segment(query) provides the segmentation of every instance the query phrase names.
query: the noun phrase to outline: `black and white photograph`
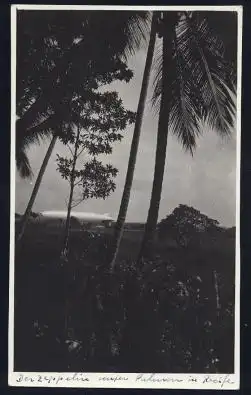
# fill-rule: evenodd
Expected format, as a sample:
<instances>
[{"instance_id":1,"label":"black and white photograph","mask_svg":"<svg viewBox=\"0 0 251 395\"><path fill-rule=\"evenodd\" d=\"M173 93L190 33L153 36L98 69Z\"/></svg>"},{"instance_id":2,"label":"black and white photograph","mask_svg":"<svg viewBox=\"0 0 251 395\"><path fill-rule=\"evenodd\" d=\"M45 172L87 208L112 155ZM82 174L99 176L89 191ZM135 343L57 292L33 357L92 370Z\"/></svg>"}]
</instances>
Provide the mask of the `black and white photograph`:
<instances>
[{"instance_id":1,"label":"black and white photograph","mask_svg":"<svg viewBox=\"0 0 251 395\"><path fill-rule=\"evenodd\" d=\"M242 6L150 6L75 6L13 5L11 12L11 207L9 341L9 384L13 386L42 386L118 388L176 388L239 389L239 323L240 265L239 227L240 193L240 144Z\"/></svg>"}]
</instances>

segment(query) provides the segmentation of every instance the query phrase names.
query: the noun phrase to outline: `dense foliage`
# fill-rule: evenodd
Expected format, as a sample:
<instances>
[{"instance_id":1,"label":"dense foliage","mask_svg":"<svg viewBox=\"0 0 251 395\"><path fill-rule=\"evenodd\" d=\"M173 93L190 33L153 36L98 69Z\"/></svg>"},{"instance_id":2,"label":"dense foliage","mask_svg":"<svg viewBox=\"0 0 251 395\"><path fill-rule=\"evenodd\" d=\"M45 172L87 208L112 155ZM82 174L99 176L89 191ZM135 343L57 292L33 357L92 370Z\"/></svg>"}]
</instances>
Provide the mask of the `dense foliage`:
<instances>
[{"instance_id":1,"label":"dense foliage","mask_svg":"<svg viewBox=\"0 0 251 395\"><path fill-rule=\"evenodd\" d=\"M111 240L110 234L87 233L70 235L69 265L61 267L58 260L61 242L59 234L50 234L34 227L28 231L16 259L16 329L16 369L20 371L61 371L178 372L233 372L234 294L234 235L225 236L225 244L223 248L221 243L213 248L189 246L185 249L169 248L162 242L153 261L145 262L139 268L132 264L137 255L139 244L134 232L125 232L116 268L112 275L108 272L109 251ZM65 333L65 305L68 312L68 325Z\"/></svg>"},{"instance_id":2,"label":"dense foliage","mask_svg":"<svg viewBox=\"0 0 251 395\"><path fill-rule=\"evenodd\" d=\"M147 12L124 12L119 18L120 23L119 28L116 19L117 13L89 12L45 11L17 11L17 76L16 111L17 115L16 130L16 161L18 170L23 177L31 176L32 172L26 150L34 143L38 143L41 138L50 136L52 132L61 134L65 132L71 116L71 103L77 95L84 99L93 91L116 80L129 82L133 74L127 66L125 59L125 54L138 48L145 35Z\"/></svg>"},{"instance_id":3,"label":"dense foliage","mask_svg":"<svg viewBox=\"0 0 251 395\"><path fill-rule=\"evenodd\" d=\"M210 242L213 242L216 238L221 236L218 234L224 230L219 226L219 222L210 218L204 214L203 215L200 211L186 205L179 205L173 212L164 219L160 221L158 227L159 239L164 240L167 238L173 238L176 242L179 247L185 247L198 244L202 243L204 238L207 237L207 243L211 246Z\"/></svg>"},{"instance_id":4,"label":"dense foliage","mask_svg":"<svg viewBox=\"0 0 251 395\"><path fill-rule=\"evenodd\" d=\"M106 198L115 188L115 184L111 179L117 175L117 169L110 164L104 166L96 157L101 154L111 154L114 142L121 141L123 137L123 133L127 126L134 122L135 114L123 107L122 101L118 96L117 92L98 92L92 91L85 94L85 98L77 97L71 104L71 118L69 122L68 129L60 136L60 140L69 148L69 152L67 156L57 155L57 159L58 169L63 179L67 180L73 188L78 185L81 189L80 194L82 197L80 201L90 198Z\"/></svg>"}]
</instances>

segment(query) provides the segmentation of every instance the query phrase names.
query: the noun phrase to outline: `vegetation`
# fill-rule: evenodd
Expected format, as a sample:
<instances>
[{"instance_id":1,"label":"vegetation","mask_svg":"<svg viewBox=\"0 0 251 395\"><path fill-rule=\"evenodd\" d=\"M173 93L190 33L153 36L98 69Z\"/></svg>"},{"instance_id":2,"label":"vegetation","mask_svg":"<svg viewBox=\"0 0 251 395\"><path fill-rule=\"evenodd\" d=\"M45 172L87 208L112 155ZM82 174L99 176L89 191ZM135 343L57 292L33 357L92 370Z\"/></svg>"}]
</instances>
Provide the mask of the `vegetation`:
<instances>
[{"instance_id":1,"label":"vegetation","mask_svg":"<svg viewBox=\"0 0 251 395\"><path fill-rule=\"evenodd\" d=\"M140 39L144 38L143 22L148 18L145 12L139 13L125 12L120 20L121 24L119 32L117 23L111 20L111 15L100 12L94 13L67 13L63 12L57 13L45 10L42 17L40 11L20 11L18 15L18 29L23 30L18 39L18 48L17 59L18 65L17 88L16 157L17 168L22 177L30 177L32 173L26 152L31 144L38 143L44 137L53 136L42 164L23 217L18 237L19 241L23 236L28 219L36 198L44 173L58 137L67 138L67 132L72 124L72 102L77 98L83 102L88 101L91 94L98 98L97 91L102 87L116 80L129 82L133 75L132 71L128 69L125 59L126 53L131 52L138 47L141 40L132 34L132 29L140 32ZM103 46L101 52L97 42Z\"/></svg>"},{"instance_id":2,"label":"vegetation","mask_svg":"<svg viewBox=\"0 0 251 395\"><path fill-rule=\"evenodd\" d=\"M154 175L150 203L143 241L138 259L139 263L142 258L151 256L154 245L154 236L157 224L166 160L168 135L171 131L178 139L186 150L193 154L199 137L205 129L205 124L221 136L229 136L234 123L235 111L234 95L236 80L236 70L225 57L225 47L221 37L215 35L209 24L206 16L197 12L163 12L160 33L162 37L162 49L155 80L155 88L153 98L153 104L159 109L159 117Z\"/></svg>"},{"instance_id":3,"label":"vegetation","mask_svg":"<svg viewBox=\"0 0 251 395\"><path fill-rule=\"evenodd\" d=\"M101 154L112 154L112 143L122 140L122 133L127 125L134 122L135 114L123 108L122 101L118 97L117 92L107 92L101 93L93 92L83 100L77 97L71 105L71 121L68 133L63 134L62 141L69 149L71 155L66 157L57 154L58 169L63 179L68 180L70 188L67 206L67 214L65 232L65 238L63 248L63 256L67 255L70 224L71 209L79 204L84 200L92 198L100 198L105 199L114 191L116 186L113 180L119 171L110 164L104 165L96 159ZM83 154L89 158L83 162ZM78 196L76 196L76 189L78 189Z\"/></svg>"},{"instance_id":4,"label":"vegetation","mask_svg":"<svg viewBox=\"0 0 251 395\"><path fill-rule=\"evenodd\" d=\"M145 36L146 24L148 16L147 12L124 12L118 17L117 13L90 12L46 11L31 11L17 11L17 83L16 106L17 115L16 130L16 158L17 168L23 177L30 177L32 173L27 155L27 150L31 144L38 143L41 138L48 136L55 132L55 125L68 123L69 109L68 105L76 94L83 95L86 90L94 89L103 84L103 76L107 82L108 75L123 81L129 81L132 75L125 62L125 57L137 49L140 45Z\"/></svg>"},{"instance_id":5,"label":"vegetation","mask_svg":"<svg viewBox=\"0 0 251 395\"><path fill-rule=\"evenodd\" d=\"M167 238L173 237L179 247L186 247L190 245L196 246L197 243L203 243L203 235L210 236L210 240L208 242L212 241L213 242L215 238L219 238L222 231L223 233L223 228L220 227L218 221L212 219L196 210L192 207L189 207L185 205L179 205L174 211L159 223L158 227L159 235L160 239L164 241Z\"/></svg>"},{"instance_id":6,"label":"vegetation","mask_svg":"<svg viewBox=\"0 0 251 395\"><path fill-rule=\"evenodd\" d=\"M217 372L224 373L233 371L234 291L234 270L235 264L234 237L222 228L222 237L216 242L210 243L211 234L207 227L198 236L207 239L207 243L188 244L186 248L170 247L160 239L157 253L153 261L145 262L139 267L134 263L137 256L140 242L134 234L144 235L142 231L124 232L118 262L112 276L107 270L113 233L104 234L83 232L70 235L69 265L65 268L59 265L59 257L62 239L59 234L51 234L32 227L25 235L22 246L16 258L16 308L15 321L16 350L15 369L22 371L51 371L170 372ZM67 306L68 318L68 326L65 332L65 306ZM217 288L215 282L215 272L217 281Z\"/></svg>"},{"instance_id":7,"label":"vegetation","mask_svg":"<svg viewBox=\"0 0 251 395\"><path fill-rule=\"evenodd\" d=\"M231 43L220 28L216 33L211 29L217 21L210 12L205 13L195 12L154 12L152 18L152 24L143 80L136 118L135 128L131 148L125 184L115 230L115 244L110 268L114 267L120 244L130 196L139 140L144 107L144 102L147 90L153 55L156 35L162 39L162 48L156 60L157 69L153 99L153 104L159 113L159 122L154 175L152 193L146 226L138 261L147 256L151 255L154 245L154 236L157 224L165 164L167 143L169 128L178 139L186 150L192 153L196 147L196 141L203 129L201 123L205 122L223 136L228 135L233 124L234 110L234 104L231 92L235 90L236 76L236 61L232 44L236 39L236 36ZM233 22L233 18L231 14L226 20Z\"/></svg>"}]
</instances>

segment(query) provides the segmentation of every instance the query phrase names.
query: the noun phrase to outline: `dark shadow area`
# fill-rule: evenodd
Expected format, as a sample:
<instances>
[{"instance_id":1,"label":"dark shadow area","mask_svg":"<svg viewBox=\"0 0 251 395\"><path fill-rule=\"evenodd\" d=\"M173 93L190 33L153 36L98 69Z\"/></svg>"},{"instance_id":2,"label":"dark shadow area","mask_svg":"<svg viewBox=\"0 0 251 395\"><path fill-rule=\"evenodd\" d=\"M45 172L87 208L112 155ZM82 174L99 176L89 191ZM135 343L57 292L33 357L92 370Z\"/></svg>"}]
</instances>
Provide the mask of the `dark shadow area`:
<instances>
[{"instance_id":1,"label":"dark shadow area","mask_svg":"<svg viewBox=\"0 0 251 395\"><path fill-rule=\"evenodd\" d=\"M180 245L169 236L164 237L157 243L154 260L137 267L134 261L138 251L141 230L137 232L129 229L125 231L117 266L112 276L108 271L109 251L111 240L111 229L106 234L86 232L72 233L68 263L62 265L59 259L61 243L60 235L30 226L27 231L21 245L16 248L15 277L15 371L50 371L65 372L69 371L110 372L227 373L234 373L234 350L235 230L219 228L214 236L207 230L194 235L190 229L190 239L184 247L184 236Z\"/></svg>"}]
</instances>

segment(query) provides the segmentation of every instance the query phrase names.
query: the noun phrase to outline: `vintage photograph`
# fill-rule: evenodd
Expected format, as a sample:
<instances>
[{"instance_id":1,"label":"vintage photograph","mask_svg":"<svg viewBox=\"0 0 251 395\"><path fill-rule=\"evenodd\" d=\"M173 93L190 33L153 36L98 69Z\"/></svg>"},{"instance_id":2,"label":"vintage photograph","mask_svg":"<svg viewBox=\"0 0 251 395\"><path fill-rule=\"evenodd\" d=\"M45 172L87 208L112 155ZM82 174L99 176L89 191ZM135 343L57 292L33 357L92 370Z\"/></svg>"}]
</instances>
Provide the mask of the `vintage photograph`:
<instances>
[{"instance_id":1,"label":"vintage photograph","mask_svg":"<svg viewBox=\"0 0 251 395\"><path fill-rule=\"evenodd\" d=\"M223 9L173 7L105 9L63 9L40 6L36 9L18 6L15 10L13 55L15 59L13 72L14 130L12 134L13 155L13 232L11 265L13 298L12 358L14 372L69 372L213 374L236 374L237 311L239 256L239 207L240 125L238 121L238 109L241 61L238 56L238 11Z\"/></svg>"}]
</instances>

